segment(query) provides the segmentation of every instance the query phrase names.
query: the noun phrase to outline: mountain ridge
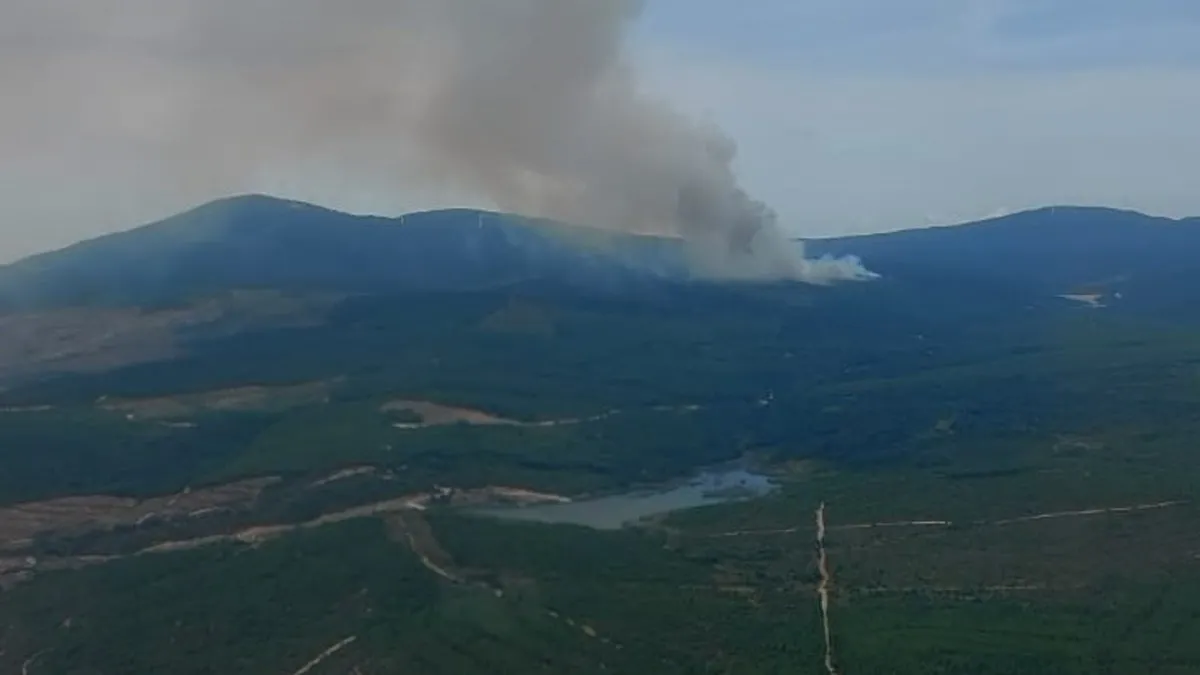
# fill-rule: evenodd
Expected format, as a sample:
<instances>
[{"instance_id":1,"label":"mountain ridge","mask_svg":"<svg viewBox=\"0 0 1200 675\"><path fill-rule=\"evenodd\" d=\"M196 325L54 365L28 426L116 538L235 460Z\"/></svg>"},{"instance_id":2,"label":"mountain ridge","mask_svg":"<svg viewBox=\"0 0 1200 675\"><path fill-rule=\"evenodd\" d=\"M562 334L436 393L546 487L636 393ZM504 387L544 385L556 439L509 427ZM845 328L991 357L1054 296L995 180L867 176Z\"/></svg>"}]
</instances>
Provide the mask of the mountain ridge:
<instances>
[{"instance_id":1,"label":"mountain ridge","mask_svg":"<svg viewBox=\"0 0 1200 675\"><path fill-rule=\"evenodd\" d=\"M604 277L616 284L654 272L593 255L568 255L578 242L566 242L577 231L507 214L460 209L429 211L392 218L352 215L305 203L252 195L213 201L173 216L135 229L102 236L0 267L0 304L19 309L97 304L136 304L163 302L237 288L258 288L302 292L311 291L370 292L400 290L462 290L548 277L579 284Z\"/></svg>"},{"instance_id":2,"label":"mountain ridge","mask_svg":"<svg viewBox=\"0 0 1200 675\"><path fill-rule=\"evenodd\" d=\"M693 281L679 238L628 233L483 210L461 208L424 211L393 217L351 214L306 202L250 193L215 200L141 227L98 237L0 266L0 308L9 311L95 305L153 305L245 288L295 292L329 291L351 293L475 290L541 282L589 292L636 293L652 285ZM885 278L932 283L960 278L1041 294L1064 294L1098 285L1111 292L1160 284L1163 277L1185 278L1192 270L1193 251L1200 250L1200 218L1172 219L1129 210L1090 206L1049 206L969 223L864 235L803 240L812 257L854 255Z\"/></svg>"},{"instance_id":3,"label":"mountain ridge","mask_svg":"<svg viewBox=\"0 0 1200 675\"><path fill-rule=\"evenodd\" d=\"M328 216L375 222L381 225L403 224L404 219L436 214L520 219L528 224L541 224L574 231L589 232L613 238L626 237L647 240L678 241L681 237L662 234L616 231L593 225L555 221L499 211L469 207L452 207L411 211L394 216L360 213L325 206L312 202L260 193L244 193L214 199L165 217L127 229L85 238L58 248L37 252L0 265L0 270L90 245L112 238L176 224L179 220L189 216L206 215L219 209L233 207L283 207L321 213ZM959 222L845 235L828 235L809 237L790 237L792 241L818 245L829 242L858 241L985 227L1027 217L1063 213L1087 215L1119 214L1162 225L1200 225L1200 216L1175 217L1154 215L1134 209L1107 206L1062 204L1029 208L997 216Z\"/></svg>"}]
</instances>

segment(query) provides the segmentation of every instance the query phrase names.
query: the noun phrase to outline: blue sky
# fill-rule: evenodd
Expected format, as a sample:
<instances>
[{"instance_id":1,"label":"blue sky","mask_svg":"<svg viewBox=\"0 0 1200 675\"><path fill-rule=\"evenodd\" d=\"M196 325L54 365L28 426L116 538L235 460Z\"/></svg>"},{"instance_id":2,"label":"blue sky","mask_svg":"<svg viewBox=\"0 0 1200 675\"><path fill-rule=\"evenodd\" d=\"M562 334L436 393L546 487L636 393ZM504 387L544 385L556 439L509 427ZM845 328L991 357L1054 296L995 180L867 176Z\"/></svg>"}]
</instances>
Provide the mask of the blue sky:
<instances>
[{"instance_id":1,"label":"blue sky","mask_svg":"<svg viewBox=\"0 0 1200 675\"><path fill-rule=\"evenodd\" d=\"M1200 4L1189 0L760 0L735 7L731 2L714 0L648 0L639 31L639 40L705 50L720 58L742 58L767 66L814 69L831 73L896 72L906 74L1035 69L1055 70L1140 65L1195 65L1200 59L1200 42L1191 39L1200 25Z\"/></svg>"},{"instance_id":2,"label":"blue sky","mask_svg":"<svg viewBox=\"0 0 1200 675\"><path fill-rule=\"evenodd\" d=\"M740 166L746 183L778 208L785 223L803 235L890 229L962 220L1051 203L1104 204L1178 216L1200 214L1200 122L1200 35L1200 1L1178 0L765 0L737 4L712 0L650 0L636 36L639 57L649 67L651 87L676 100L680 107L711 116L741 142Z\"/></svg>"}]
</instances>

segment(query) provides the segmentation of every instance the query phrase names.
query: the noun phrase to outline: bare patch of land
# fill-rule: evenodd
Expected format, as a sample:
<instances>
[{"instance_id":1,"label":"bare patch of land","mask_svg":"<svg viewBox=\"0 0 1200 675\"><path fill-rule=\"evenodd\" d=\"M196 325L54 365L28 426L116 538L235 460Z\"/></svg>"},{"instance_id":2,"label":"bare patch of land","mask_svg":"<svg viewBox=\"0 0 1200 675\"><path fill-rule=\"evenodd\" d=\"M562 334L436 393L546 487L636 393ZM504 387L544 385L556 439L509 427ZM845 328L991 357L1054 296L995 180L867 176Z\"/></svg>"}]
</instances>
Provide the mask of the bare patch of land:
<instances>
[{"instance_id":1,"label":"bare patch of land","mask_svg":"<svg viewBox=\"0 0 1200 675\"><path fill-rule=\"evenodd\" d=\"M0 509L0 550L23 548L35 535L63 530L109 529L124 525L136 525L153 517L170 518L187 517L216 508L250 505L267 486L277 483L281 479L274 477L264 477L197 490L186 490L178 494L141 500L101 495L66 497L57 499L19 504Z\"/></svg>"},{"instance_id":2,"label":"bare patch of land","mask_svg":"<svg viewBox=\"0 0 1200 675\"><path fill-rule=\"evenodd\" d=\"M1098 293L1072 293L1070 294L1063 294L1059 296L1060 298L1073 301L1093 308L1101 308L1105 306L1103 302L1103 296Z\"/></svg>"},{"instance_id":3,"label":"bare patch of land","mask_svg":"<svg viewBox=\"0 0 1200 675\"><path fill-rule=\"evenodd\" d=\"M182 551L229 543L255 546L293 532L361 518L385 517L396 532L401 532L428 568L447 579L461 580L420 516L431 502L459 506L502 502L527 504L570 501L568 497L503 486L490 486L484 488L465 490L441 488L327 513L307 521L246 527L234 531L186 539L159 542L127 555L95 555L34 557L17 555L0 559L0 587L8 587L30 579L37 572L84 567L129 557ZM7 541L9 550L18 550L32 542L27 536L71 528L81 531L127 524L135 525L148 514L160 515L193 516L212 509L216 503L239 504L253 500L262 489L279 479L267 478L139 502L110 497L71 498L21 505L0 511L0 526L8 526L11 533L28 535Z\"/></svg>"},{"instance_id":4,"label":"bare patch of land","mask_svg":"<svg viewBox=\"0 0 1200 675\"><path fill-rule=\"evenodd\" d=\"M32 538L40 534L65 531L78 532L141 524L153 518L169 519L201 516L220 509L252 505L264 488L281 482L279 477L265 477L142 500L102 495L71 497L19 504L0 509L0 550L20 551L32 543ZM475 506L494 503L532 504L570 502L565 496L506 486L489 486L465 490L444 487L329 513L307 522L259 527L191 540L161 543L150 549L174 550L233 540L254 543L294 529L314 527L355 518L366 517L403 510L421 511L433 502L456 506ZM332 474L310 487L374 472L374 467L357 467Z\"/></svg>"},{"instance_id":5,"label":"bare patch of land","mask_svg":"<svg viewBox=\"0 0 1200 675\"><path fill-rule=\"evenodd\" d=\"M392 425L397 428L422 428L452 424L518 426L523 427L549 427L596 422L621 414L626 411L616 409L588 416L529 421L523 421L500 417L480 410L458 407L427 401L405 400L396 400L384 404L381 408L381 412L406 412L416 415L420 421L412 422L400 422ZM660 405L648 409L657 412L696 412L703 408L698 405Z\"/></svg>"},{"instance_id":6,"label":"bare patch of land","mask_svg":"<svg viewBox=\"0 0 1200 675\"><path fill-rule=\"evenodd\" d=\"M419 427L455 424L486 425L521 425L521 422L496 416L477 410L446 405L427 401L405 400L396 400L384 404L381 408L381 412L409 412L418 416L421 421L417 423L395 425L401 427L408 426Z\"/></svg>"},{"instance_id":7,"label":"bare patch of land","mask_svg":"<svg viewBox=\"0 0 1200 675\"><path fill-rule=\"evenodd\" d=\"M103 409L127 414L130 418L157 420L191 416L203 412L215 412L280 411L302 406L328 402L330 389L334 383L330 381L318 381L286 386L248 386L219 390L142 399L104 399L97 403Z\"/></svg>"},{"instance_id":8,"label":"bare patch of land","mask_svg":"<svg viewBox=\"0 0 1200 675\"><path fill-rule=\"evenodd\" d=\"M340 297L327 294L295 297L264 291L238 291L183 307L149 311L136 308L76 308L4 315L0 316L0 382L45 373L100 372L130 365L168 359L178 355L183 351L177 336L183 331L201 331L214 336L235 333L256 327L317 325Z\"/></svg>"}]
</instances>

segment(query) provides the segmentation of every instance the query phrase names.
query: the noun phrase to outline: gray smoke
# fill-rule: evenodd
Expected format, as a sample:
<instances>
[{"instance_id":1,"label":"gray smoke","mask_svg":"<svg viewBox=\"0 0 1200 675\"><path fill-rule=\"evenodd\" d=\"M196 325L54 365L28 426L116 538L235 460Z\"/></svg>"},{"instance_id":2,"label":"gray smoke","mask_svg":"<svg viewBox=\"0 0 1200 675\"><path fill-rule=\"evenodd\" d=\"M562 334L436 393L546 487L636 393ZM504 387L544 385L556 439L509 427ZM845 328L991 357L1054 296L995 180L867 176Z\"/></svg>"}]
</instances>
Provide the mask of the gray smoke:
<instances>
[{"instance_id":1,"label":"gray smoke","mask_svg":"<svg viewBox=\"0 0 1200 675\"><path fill-rule=\"evenodd\" d=\"M7 0L0 12L0 79L11 92L16 81L25 78L24 99L0 113L0 127L44 133L5 133L0 151L34 151L47 145L84 142L152 164L155 179L210 190L241 191L280 170L303 170L376 185L411 181L414 175L483 196L505 210L627 231L684 237L691 245L697 270L717 277L786 278L817 282L873 277L854 259L805 260L799 245L785 239L771 210L745 193L732 169L737 146L719 130L687 117L642 89L624 41L643 4L638 0L48 0Z\"/></svg>"}]
</instances>

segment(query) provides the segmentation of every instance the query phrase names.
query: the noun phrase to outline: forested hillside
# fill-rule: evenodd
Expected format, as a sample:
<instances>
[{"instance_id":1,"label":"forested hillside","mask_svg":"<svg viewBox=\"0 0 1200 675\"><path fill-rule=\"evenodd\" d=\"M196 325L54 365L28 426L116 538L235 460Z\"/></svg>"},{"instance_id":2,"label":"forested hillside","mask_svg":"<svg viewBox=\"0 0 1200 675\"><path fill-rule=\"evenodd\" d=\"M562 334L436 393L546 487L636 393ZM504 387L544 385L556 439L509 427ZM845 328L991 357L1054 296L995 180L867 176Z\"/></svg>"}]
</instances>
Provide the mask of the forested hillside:
<instances>
[{"instance_id":1,"label":"forested hillside","mask_svg":"<svg viewBox=\"0 0 1200 675\"><path fill-rule=\"evenodd\" d=\"M881 279L836 285L710 283L681 277L668 241L581 241L568 228L453 212L377 222L253 197L0 270L10 301L0 337L0 671L27 675L119 673L447 674L494 673L1115 673L1200 673L1195 438L1200 428L1200 338L1188 293L1193 225L1101 210L1057 209L955 228L814 244L812 252L860 253ZM705 495L700 507L659 511L619 529L501 519L502 508L600 507L624 499L664 499L692 477L734 465L771 483L760 497L735 484ZM1095 227L1094 257L1052 265L1070 246L1070 232ZM1169 243L1151 266L1151 247L1112 253L1140 230Z\"/></svg>"}]
</instances>

